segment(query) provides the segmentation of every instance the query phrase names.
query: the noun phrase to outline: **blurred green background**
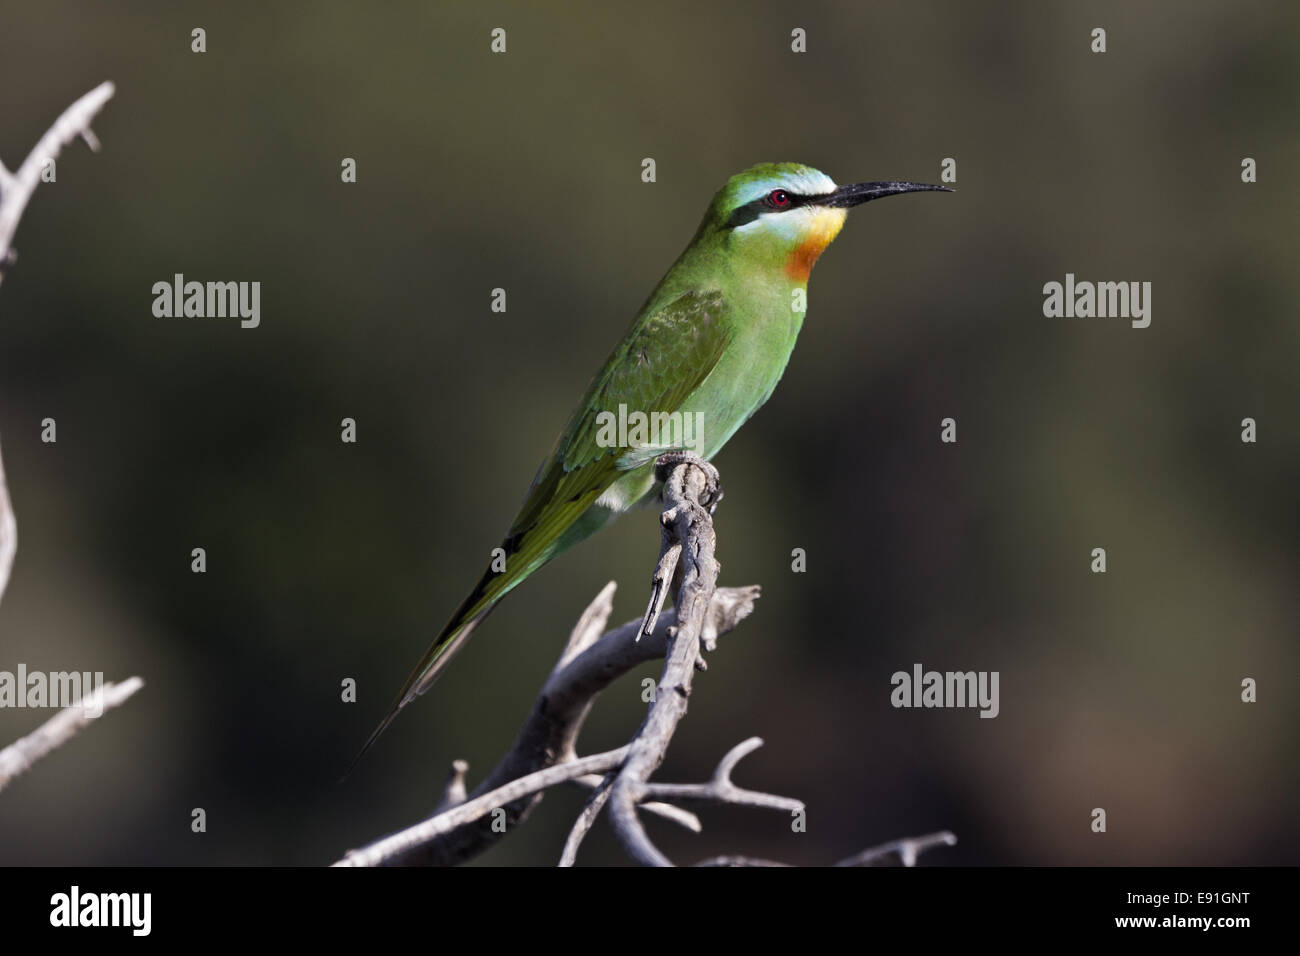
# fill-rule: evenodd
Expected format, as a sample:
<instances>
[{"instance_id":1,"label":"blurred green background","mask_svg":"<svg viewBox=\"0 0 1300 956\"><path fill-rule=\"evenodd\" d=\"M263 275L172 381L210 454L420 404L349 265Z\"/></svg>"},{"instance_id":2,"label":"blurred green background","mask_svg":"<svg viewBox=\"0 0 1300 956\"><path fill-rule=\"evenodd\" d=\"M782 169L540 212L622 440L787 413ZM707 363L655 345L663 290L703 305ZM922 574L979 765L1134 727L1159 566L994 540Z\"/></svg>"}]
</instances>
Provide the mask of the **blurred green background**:
<instances>
[{"instance_id":1,"label":"blurred green background","mask_svg":"<svg viewBox=\"0 0 1300 956\"><path fill-rule=\"evenodd\" d=\"M700 780L735 742L759 734L768 745L741 765L737 781L807 800L809 832L760 811L708 810L702 836L649 822L665 851L684 862L725 851L822 864L888 839L950 827L962 842L929 863L1237 864L1298 862L1299 478L1296 251L1300 20L1294 2L1103 2L638 5L6 3L0 15L0 158L14 168L63 108L105 78L119 89L95 125L103 152L73 146L32 201L15 240L21 257L0 286L0 432L22 539L12 583L0 609L0 669L95 670L148 682L135 699L0 794L0 862L36 864L321 864L430 810L452 758L467 758L476 781L508 746L579 612L609 578L620 582L615 620L639 615L659 541L653 512L636 512L546 569L505 601L432 693L408 710L345 786L333 784L425 646L478 575L574 402L729 175L758 161L806 161L839 180L938 178L943 157L959 161L955 196L899 198L859 209L816 269L807 323L781 388L717 459L728 494L717 515L723 584L762 584L759 609L714 655L660 777ZM1001 715L891 709L889 675L912 666L1001 671ZM1082 279L1153 281L1153 322L1043 318L1041 286L1069 272ZM179 272L198 280L260 280L262 323L152 317L152 284ZM553 864L583 796L560 790L480 863ZM602 697L582 741L588 752L624 742L641 719L645 667ZM585 845L582 863L624 861L604 824ZM27 733L48 713L3 710L0 743ZM338 441L343 416L359 421L359 444ZM1238 701L1244 676L1259 680L1259 704ZM1091 548L1107 548L1109 573L1089 573ZM958 445L938 442L945 416L958 419ZM490 54L489 30L508 30L508 53ZM1107 808L1109 832L1089 832L1091 808ZM357 158L359 182L340 183L341 158ZM1259 420L1259 443L1239 441L1244 416ZM359 703L339 702L344 677L359 681ZM1259 183L1239 181L1244 156L1258 160ZM1094 26L1107 28L1108 53L1089 52ZM58 420L57 445L38 438L45 416ZM207 53L190 53L191 28L207 30ZM790 52L792 28L807 29L808 53ZM208 573L188 570L196 546L208 549ZM793 547L807 549L808 573L790 572ZM508 289L508 312L488 310L496 286ZM190 832L193 807L207 810L208 833ZM658 182L640 182L642 158L657 160Z\"/></svg>"}]
</instances>

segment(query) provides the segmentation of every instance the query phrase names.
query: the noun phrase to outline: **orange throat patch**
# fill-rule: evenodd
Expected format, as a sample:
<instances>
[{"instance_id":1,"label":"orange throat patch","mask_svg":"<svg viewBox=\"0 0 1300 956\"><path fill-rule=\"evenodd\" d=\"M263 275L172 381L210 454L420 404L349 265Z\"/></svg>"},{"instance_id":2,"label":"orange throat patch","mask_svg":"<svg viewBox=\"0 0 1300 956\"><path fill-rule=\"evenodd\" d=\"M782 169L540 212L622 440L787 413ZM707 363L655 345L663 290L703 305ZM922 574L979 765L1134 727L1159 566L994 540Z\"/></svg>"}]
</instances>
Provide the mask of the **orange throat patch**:
<instances>
[{"instance_id":1,"label":"orange throat patch","mask_svg":"<svg viewBox=\"0 0 1300 956\"><path fill-rule=\"evenodd\" d=\"M814 264L825 249L838 234L848 216L845 210L825 207L816 210L812 217L811 222L801 241L795 248L786 261L785 270L788 276L800 282L807 282Z\"/></svg>"}]
</instances>

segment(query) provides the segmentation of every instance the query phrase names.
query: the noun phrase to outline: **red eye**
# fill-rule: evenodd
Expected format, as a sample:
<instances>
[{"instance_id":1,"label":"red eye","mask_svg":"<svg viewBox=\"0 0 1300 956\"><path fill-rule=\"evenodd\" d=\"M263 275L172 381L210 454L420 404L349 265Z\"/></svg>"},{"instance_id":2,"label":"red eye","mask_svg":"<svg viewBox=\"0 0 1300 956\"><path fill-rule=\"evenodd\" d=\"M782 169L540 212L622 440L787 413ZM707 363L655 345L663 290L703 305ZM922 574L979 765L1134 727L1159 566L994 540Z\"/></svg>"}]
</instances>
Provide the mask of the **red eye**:
<instances>
[{"instance_id":1,"label":"red eye","mask_svg":"<svg viewBox=\"0 0 1300 956\"><path fill-rule=\"evenodd\" d=\"M766 204L772 208L783 209L791 206L791 197L787 192L781 189L777 189L770 192L766 198Z\"/></svg>"}]
</instances>

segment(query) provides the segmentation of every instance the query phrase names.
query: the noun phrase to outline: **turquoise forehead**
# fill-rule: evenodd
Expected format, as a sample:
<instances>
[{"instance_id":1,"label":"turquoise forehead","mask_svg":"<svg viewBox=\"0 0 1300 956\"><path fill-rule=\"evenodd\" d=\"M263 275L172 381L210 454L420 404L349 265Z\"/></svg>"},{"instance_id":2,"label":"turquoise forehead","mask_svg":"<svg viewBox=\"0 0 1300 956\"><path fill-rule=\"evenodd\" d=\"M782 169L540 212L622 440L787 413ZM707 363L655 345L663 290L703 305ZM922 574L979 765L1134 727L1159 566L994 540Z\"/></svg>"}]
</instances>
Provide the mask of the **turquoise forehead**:
<instances>
[{"instance_id":1,"label":"turquoise forehead","mask_svg":"<svg viewBox=\"0 0 1300 956\"><path fill-rule=\"evenodd\" d=\"M754 166L732 177L720 192L718 197L721 208L729 210L745 204L775 189L780 188L800 195L818 195L832 192L837 186L829 176L812 167L795 163L767 163Z\"/></svg>"}]
</instances>

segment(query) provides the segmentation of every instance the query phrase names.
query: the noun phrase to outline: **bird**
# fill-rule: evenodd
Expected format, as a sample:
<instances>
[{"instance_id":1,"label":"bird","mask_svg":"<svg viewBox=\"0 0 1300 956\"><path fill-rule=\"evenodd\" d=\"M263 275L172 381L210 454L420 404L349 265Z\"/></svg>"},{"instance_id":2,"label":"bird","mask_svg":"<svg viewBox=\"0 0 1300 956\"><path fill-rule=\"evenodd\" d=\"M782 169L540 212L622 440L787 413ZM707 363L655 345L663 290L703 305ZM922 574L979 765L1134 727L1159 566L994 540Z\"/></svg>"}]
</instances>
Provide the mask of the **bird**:
<instances>
[{"instance_id":1,"label":"bird","mask_svg":"<svg viewBox=\"0 0 1300 956\"><path fill-rule=\"evenodd\" d=\"M620 514L657 496L660 487L653 466L664 453L688 451L707 462L769 399L786 369L806 313L807 286L814 263L842 229L849 209L878 198L920 191L953 192L948 187L905 181L873 181L840 186L815 167L789 162L757 164L731 177L714 196L692 240L663 277L590 384L539 469L492 562L414 668L390 708L353 761L353 767L405 707L429 689L499 600L552 559L601 529Z\"/></svg>"}]
</instances>

